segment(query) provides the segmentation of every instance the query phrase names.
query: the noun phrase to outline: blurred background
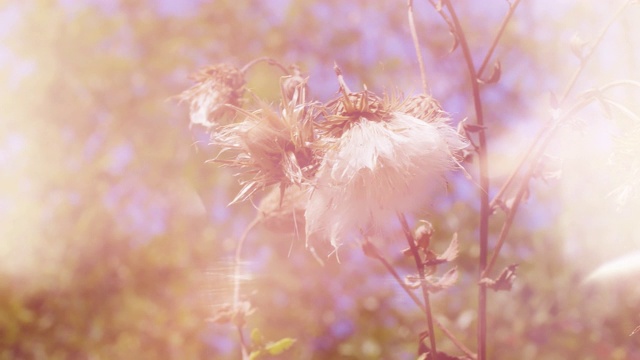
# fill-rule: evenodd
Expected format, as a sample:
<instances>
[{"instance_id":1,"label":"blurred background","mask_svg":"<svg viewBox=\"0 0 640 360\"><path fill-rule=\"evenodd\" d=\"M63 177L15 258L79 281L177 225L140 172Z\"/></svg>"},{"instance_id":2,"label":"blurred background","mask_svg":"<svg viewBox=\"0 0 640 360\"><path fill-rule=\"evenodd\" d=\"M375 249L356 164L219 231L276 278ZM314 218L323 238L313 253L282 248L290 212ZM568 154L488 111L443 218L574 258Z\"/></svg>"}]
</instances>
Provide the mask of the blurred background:
<instances>
[{"instance_id":1,"label":"blurred background","mask_svg":"<svg viewBox=\"0 0 640 360\"><path fill-rule=\"evenodd\" d=\"M260 56L270 56L285 64L298 64L308 77L313 98L326 102L338 91L332 64L339 63L352 90L420 92L419 73L406 19L405 1L112 0L5 0L0 2L0 359L238 359L240 350L234 327L209 321L216 309L232 299L232 262L236 241L256 212L251 202L227 207L240 187L230 171L204 162L215 154L203 129L189 128L188 107L172 98L191 85L188 75L202 67L222 61L240 66ZM638 258L615 268L616 259L640 251L639 196L620 199L620 188L638 160L617 168L610 161L617 139L639 124L624 111L593 106L580 113L549 147L549 162L562 171L560 178L533 181L527 203L522 207L498 265L519 263L518 278L511 292L489 293L489 359L640 359L640 335L628 336L640 322ZM330 256L322 267L297 239L258 228L250 234L244 252L242 291L257 310L248 320L247 329L259 328L268 340L295 337L298 342L281 359L414 359L417 353L417 334L427 329L423 316L376 260L365 257L357 243L340 248L340 263ZM500 83L483 86L483 100L488 126L492 195L502 185L534 132L550 119L551 99L562 92L580 62L572 51L571 38L594 39L623 1L522 1L494 55L503 65ZM449 193L442 193L431 210L419 215L435 224L435 248L443 250L454 232L458 232L462 252L456 263L462 274L457 286L433 297L435 315L469 347L475 349L478 199L476 186L459 174L449 177ZM415 3L416 19L432 93L457 122L474 116L465 64L445 24L426 0ZM569 97L619 78L640 81L640 6L632 6L612 25ZM455 2L477 65L481 62L509 6L504 0ZM249 71L247 88L274 103L279 95L277 70L262 64ZM402 274L411 272L411 263L400 255L405 241L389 239L382 248ZM640 114L640 90L629 87L608 93L634 114ZM450 341L437 331L439 349L458 355ZM505 215L499 213L492 218L491 239L495 239ZM617 271L594 271L603 264ZM467 165L468 172L475 174L475 164Z\"/></svg>"}]
</instances>

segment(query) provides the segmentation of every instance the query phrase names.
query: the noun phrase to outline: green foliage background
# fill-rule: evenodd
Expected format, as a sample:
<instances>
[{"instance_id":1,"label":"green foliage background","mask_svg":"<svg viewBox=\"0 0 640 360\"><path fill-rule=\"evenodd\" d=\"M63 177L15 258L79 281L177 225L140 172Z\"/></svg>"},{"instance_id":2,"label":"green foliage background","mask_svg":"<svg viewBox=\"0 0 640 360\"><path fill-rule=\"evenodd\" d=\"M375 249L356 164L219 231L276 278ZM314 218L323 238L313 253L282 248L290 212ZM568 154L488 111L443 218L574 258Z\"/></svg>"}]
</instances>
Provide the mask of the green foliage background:
<instances>
[{"instance_id":1,"label":"green foliage background","mask_svg":"<svg viewBox=\"0 0 640 360\"><path fill-rule=\"evenodd\" d=\"M364 84L376 91L399 89L408 94L419 90L418 71L407 25L404 1L227 1L174 3L167 1L70 1L34 0L2 3L0 70L0 359L237 359L240 353L233 327L206 321L231 295L231 260L236 240L255 212L251 204L225 207L239 187L228 171L203 162L214 153L201 129L189 129L187 108L171 98L191 85L186 75L203 66L224 61L240 65L262 55L300 65L309 76L312 95L324 101L337 90L332 68L335 60L342 68L352 89ZM521 263L514 291L489 295L490 358L501 359L640 359L640 339L626 336L640 323L640 304L635 282L590 288L579 285L586 273L601 261L629 249L588 251L593 242L617 231L605 227L589 232L595 213L615 210L595 193L598 211L574 206L567 216L567 198L561 197L562 183L535 183L529 205L523 209L500 264ZM427 327L422 316L378 263L363 256L357 246L341 248L339 265L332 256L322 268L295 238L284 237L259 229L248 239L243 290L256 309L247 326L260 328L268 339L294 337L298 341L284 359L413 359L419 333ZM500 184L507 175L502 166L522 153L521 140L547 116L549 92L559 92L577 63L567 44L575 30L594 34L594 24L602 24L601 15L612 13L611 5L524 1L497 51L503 67L502 82L486 90L485 106L496 151L494 184ZM458 232L463 250L458 265L464 274L455 289L435 296L434 312L470 347L474 348L477 211L475 188L456 176L427 217L436 225L437 247L445 248L453 232ZM445 25L425 1L416 3L417 19L433 93L457 121L472 114L464 64L458 52L448 53L453 41ZM626 14L607 39L603 52L620 56L598 56L579 85L586 88L617 77L638 79L638 40L634 35L634 14ZM456 2L478 62L486 50L507 7L501 1L489 2ZM265 65L250 71L248 88L274 102L278 97L278 74ZM411 265L399 255L403 243L383 244L397 268L409 273ZM589 168L584 178L598 184L607 177ZM437 333L442 350L457 353L449 341ZM587 234L566 236L567 224ZM498 213L492 231L498 233L501 218ZM504 143L505 134L517 140Z\"/></svg>"}]
</instances>

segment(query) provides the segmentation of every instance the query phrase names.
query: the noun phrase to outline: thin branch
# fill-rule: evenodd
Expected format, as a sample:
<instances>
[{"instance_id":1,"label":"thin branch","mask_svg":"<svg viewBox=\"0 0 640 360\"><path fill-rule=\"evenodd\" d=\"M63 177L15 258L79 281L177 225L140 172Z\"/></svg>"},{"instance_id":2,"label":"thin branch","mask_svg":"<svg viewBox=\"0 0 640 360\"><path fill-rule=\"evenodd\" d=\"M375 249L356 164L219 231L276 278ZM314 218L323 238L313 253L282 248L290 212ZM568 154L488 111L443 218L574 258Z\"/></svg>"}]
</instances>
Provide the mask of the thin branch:
<instances>
[{"instance_id":1,"label":"thin branch","mask_svg":"<svg viewBox=\"0 0 640 360\"><path fill-rule=\"evenodd\" d=\"M263 218L258 214L247 226L241 235L236 246L234 261L234 285L233 310L237 318L241 311L240 300L240 293L241 263L242 257L241 257L243 246L250 232ZM242 359L245 360L249 358L249 354L248 347L245 340L243 331L244 315L242 321L236 320L236 326L239 336L242 354Z\"/></svg>"},{"instance_id":2,"label":"thin branch","mask_svg":"<svg viewBox=\"0 0 640 360\"><path fill-rule=\"evenodd\" d=\"M482 273L481 278L487 277L495 263L508 234L520 204L528 187L529 180L532 176L536 167L537 161L534 161L529 168L517 192L513 202L507 214L507 217L502 227L498 238L496 247L494 249L490 260L487 266ZM544 152L544 150L552 138L555 131L558 127L556 125L549 133L533 158L538 159Z\"/></svg>"},{"instance_id":3,"label":"thin branch","mask_svg":"<svg viewBox=\"0 0 640 360\"><path fill-rule=\"evenodd\" d=\"M425 306L407 285L402 279L398 273L392 265L382 256L380 252L374 244L366 240L367 244L372 251L372 255L381 262L398 283L409 296L418 307L426 314Z\"/></svg>"},{"instance_id":4,"label":"thin branch","mask_svg":"<svg viewBox=\"0 0 640 360\"><path fill-rule=\"evenodd\" d=\"M246 341L244 335L242 326L238 325L236 327L238 334L240 342L241 348L242 360L249 360L249 348L246 343Z\"/></svg>"},{"instance_id":5,"label":"thin branch","mask_svg":"<svg viewBox=\"0 0 640 360\"><path fill-rule=\"evenodd\" d=\"M444 3L450 15L455 28L457 38L459 39L460 43L468 70L471 86L476 116L476 123L482 130L478 132L478 147L477 151L479 163L480 185L479 193L480 197L480 215L479 238L480 243L479 266L478 274L481 275L485 268L487 263L488 247L488 236L489 218L491 211L489 204L489 200L488 191L490 186L487 153L487 146L486 137L484 129L484 119L477 73L474 65L472 56L463 30L459 20L450 0L445 0ZM486 303L487 291L486 286L480 285L478 297L478 358L481 360L486 360L486 334L487 324Z\"/></svg>"},{"instance_id":6,"label":"thin branch","mask_svg":"<svg viewBox=\"0 0 640 360\"><path fill-rule=\"evenodd\" d=\"M623 12L627 7L638 0L628 0L620 7L611 19L603 28L600 32L595 41L585 56L581 58L580 66L576 69L567 85L558 101L562 105L567 98L568 95L574 86L578 78L595 52L595 50L601 42L604 36L615 21Z\"/></svg>"},{"instance_id":7,"label":"thin branch","mask_svg":"<svg viewBox=\"0 0 640 360\"><path fill-rule=\"evenodd\" d=\"M267 62L269 65L277 67L283 71L286 75L290 75L290 74L289 70L277 61L269 57L260 57L251 61L245 65L239 70L244 74L252 67L257 64L263 62Z\"/></svg>"},{"instance_id":8,"label":"thin branch","mask_svg":"<svg viewBox=\"0 0 640 360\"><path fill-rule=\"evenodd\" d=\"M383 265L412 300L421 310L426 315L425 306L414 293L406 284L395 269L390 263L380 252L375 245L367 240L365 240L367 245L371 251L371 255L382 263ZM454 336L455 335L436 319L434 318L434 323L452 342L460 350L470 359L477 359L476 355Z\"/></svg>"},{"instance_id":9,"label":"thin branch","mask_svg":"<svg viewBox=\"0 0 640 360\"><path fill-rule=\"evenodd\" d=\"M489 50L485 56L477 72L477 76L481 77L488 63L492 56L494 51L502 36L507 25L521 0L515 0L515 3L509 3L509 11L505 16L503 20L496 36L495 37Z\"/></svg>"},{"instance_id":10,"label":"thin branch","mask_svg":"<svg viewBox=\"0 0 640 360\"><path fill-rule=\"evenodd\" d=\"M630 80L622 80L609 83L601 87L595 91L589 90L579 95L584 99L576 104L561 117L556 120L552 126L546 126L540 129L532 143L516 167L498 193L490 203L491 209L495 207L506 191L511 185L525 163L530 157L532 164L523 178L511 208L508 210L507 217L500 232L497 243L492 255L489 263L482 273L481 277L487 277L495 263L512 225L513 219L532 175L539 157L543 154L546 147L553 137L560 124L587 105L593 100L599 97L593 93L605 91L613 87L625 85L634 86L640 86L640 83ZM584 69L587 62L591 58L607 31L627 6L628 6L636 0L629 0L622 5L608 23L604 26L591 49L583 58L581 63L574 73L566 87L560 100L560 104L564 103L570 91L575 84L579 76ZM543 137L543 142L532 157L530 156Z\"/></svg>"},{"instance_id":11,"label":"thin branch","mask_svg":"<svg viewBox=\"0 0 640 360\"><path fill-rule=\"evenodd\" d=\"M545 133L549 128L549 126L545 126L539 130L534 139L514 170L493 199L490 204L490 208L494 209L498 202L513 182L523 166ZM620 15L624 8L634 1L630 0L625 3L618 11L609 23L602 30L596 42L574 73L571 79L567 85L559 103L561 104L565 101L568 94L580 75L584 68L586 63L595 51L596 47L601 41L604 35L618 16ZM640 87L640 83L630 80L622 80L609 83L597 89L602 92L617 86L626 85ZM588 95L594 90L589 90L589 91L582 93L579 97Z\"/></svg>"},{"instance_id":12,"label":"thin branch","mask_svg":"<svg viewBox=\"0 0 640 360\"><path fill-rule=\"evenodd\" d=\"M416 53L420 71L422 83L422 89L424 94L428 94L429 91L424 64L421 51L417 32L415 26L413 11L413 0L407 0L408 14L408 20L411 34Z\"/></svg>"},{"instance_id":13,"label":"thin branch","mask_svg":"<svg viewBox=\"0 0 640 360\"><path fill-rule=\"evenodd\" d=\"M526 182L523 182L521 187L519 188L513 203L508 212L507 217L501 229L498 239L496 247L494 249L491 257L486 268L483 271L481 275L481 279L487 277L489 273L495 264L499 253L505 241L507 235L513 222L513 220L520 204L526 189L527 189Z\"/></svg>"},{"instance_id":14,"label":"thin branch","mask_svg":"<svg viewBox=\"0 0 640 360\"><path fill-rule=\"evenodd\" d=\"M607 104L612 106L616 108L618 111L622 113L627 117L635 122L640 124L640 117L634 113L634 112L625 106L617 102L607 98L601 98L600 100Z\"/></svg>"},{"instance_id":15,"label":"thin branch","mask_svg":"<svg viewBox=\"0 0 640 360\"><path fill-rule=\"evenodd\" d=\"M531 143L520 159L514 170L511 173L508 179L502 186L494 197L489 206L492 211L496 208L498 202L499 202L506 191L511 185L522 168L545 133L550 127L550 122L547 125L539 129Z\"/></svg>"},{"instance_id":16,"label":"thin branch","mask_svg":"<svg viewBox=\"0 0 640 360\"><path fill-rule=\"evenodd\" d=\"M583 101L578 103L571 108L566 114L554 121L552 120L548 122L545 126L539 129L531 143L506 181L499 190L490 203L490 209L495 209L498 204L498 202L503 201L502 198L505 193L515 180L520 171L530 157L534 152L535 148L544 137L545 133L550 130L552 134L555 128L571 116L595 99L592 95L589 97L585 97Z\"/></svg>"},{"instance_id":17,"label":"thin branch","mask_svg":"<svg viewBox=\"0 0 640 360\"><path fill-rule=\"evenodd\" d=\"M603 92L612 88L620 86L630 86L640 88L640 82L632 80L616 80L618 81L613 81L602 86L597 89L602 92Z\"/></svg>"},{"instance_id":18,"label":"thin branch","mask_svg":"<svg viewBox=\"0 0 640 360\"><path fill-rule=\"evenodd\" d=\"M423 262L421 258L413 236L407 222L405 215L398 212L398 217L402 226L404 233L414 259L417 270L419 275L421 287L425 305L424 307L427 317L430 345L430 349L433 359L437 353L435 335L433 324L433 318L430 303L429 293L425 281L425 275Z\"/></svg>"},{"instance_id":19,"label":"thin branch","mask_svg":"<svg viewBox=\"0 0 640 360\"><path fill-rule=\"evenodd\" d=\"M493 251L491 258L488 264L481 275L481 279L487 277L495 264L495 263L511 227L516 213L524 195L528 187L528 182L534 173L540 158L544 153L544 151L561 125L579 111L598 98L595 96L591 96L576 104L563 115L548 125L541 129L525 155L533 154L531 157L531 163L517 191L513 202L507 213L507 217L501 229L496 246ZM510 180L515 177L520 168L524 165L524 161L519 163L515 170L511 175ZM493 205L500 201L497 195L492 202ZM536 150L534 145L538 145L539 140L543 141ZM546 136L543 136L547 129ZM503 186L501 191L507 186ZM504 185L508 185L509 181Z\"/></svg>"}]
</instances>

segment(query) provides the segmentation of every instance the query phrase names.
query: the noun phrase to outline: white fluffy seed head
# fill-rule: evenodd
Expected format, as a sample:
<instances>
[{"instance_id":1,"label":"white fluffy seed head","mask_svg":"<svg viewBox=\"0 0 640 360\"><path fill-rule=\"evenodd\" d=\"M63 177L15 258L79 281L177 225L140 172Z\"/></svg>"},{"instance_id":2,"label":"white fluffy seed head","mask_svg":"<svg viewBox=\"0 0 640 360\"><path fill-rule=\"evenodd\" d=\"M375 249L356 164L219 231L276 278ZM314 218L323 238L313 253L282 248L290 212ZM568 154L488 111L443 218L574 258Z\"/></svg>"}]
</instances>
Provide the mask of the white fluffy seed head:
<instances>
[{"instance_id":1,"label":"white fluffy seed head","mask_svg":"<svg viewBox=\"0 0 640 360\"><path fill-rule=\"evenodd\" d=\"M190 120L191 124L201 125L209 129L215 127L224 116L225 114L234 112L225 105L239 106L240 100L243 94L244 77L241 71L232 66L225 64L219 64L202 69L191 76L196 82L192 87L186 90L177 97L181 100L189 102L190 108Z\"/></svg>"},{"instance_id":2,"label":"white fluffy seed head","mask_svg":"<svg viewBox=\"0 0 640 360\"><path fill-rule=\"evenodd\" d=\"M319 233L329 238L334 246L338 246L344 241L362 234L375 234L384 231L391 219L395 219L397 213L412 212L427 203L433 192L444 188L443 174L456 165L456 161L451 152L464 148L467 144L447 122L447 118L432 119L428 122L400 112L393 112L385 121L374 121L361 117L353 122L350 126L328 149L317 173L315 187L310 197L305 214L307 235Z\"/></svg>"}]
</instances>

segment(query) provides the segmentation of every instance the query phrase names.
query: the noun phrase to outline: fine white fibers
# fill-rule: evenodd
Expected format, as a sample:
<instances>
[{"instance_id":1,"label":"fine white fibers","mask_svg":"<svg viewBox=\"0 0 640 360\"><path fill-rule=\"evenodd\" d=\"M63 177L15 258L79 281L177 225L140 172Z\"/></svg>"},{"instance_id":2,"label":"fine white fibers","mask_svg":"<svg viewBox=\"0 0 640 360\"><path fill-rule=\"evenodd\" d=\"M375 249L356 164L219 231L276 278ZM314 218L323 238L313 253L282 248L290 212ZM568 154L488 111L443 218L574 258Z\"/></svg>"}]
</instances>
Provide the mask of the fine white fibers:
<instances>
[{"instance_id":1,"label":"fine white fibers","mask_svg":"<svg viewBox=\"0 0 640 360\"><path fill-rule=\"evenodd\" d=\"M399 212L411 212L426 204L435 189L443 189L443 173L456 165L452 151L462 149L467 145L447 123L445 119L436 119L428 123L403 113L393 113L389 119L384 121L371 121L362 116L355 121L327 151L316 176L316 182L305 212L307 236L317 234L329 238L335 247L345 241L363 234L371 235L383 232Z\"/></svg>"},{"instance_id":2,"label":"fine white fibers","mask_svg":"<svg viewBox=\"0 0 640 360\"><path fill-rule=\"evenodd\" d=\"M204 126L209 128L215 125L215 122L209 121L209 115L218 111L229 100L223 96L218 88L220 87L216 80L211 79L192 87L192 96L190 106L190 123Z\"/></svg>"}]
</instances>

